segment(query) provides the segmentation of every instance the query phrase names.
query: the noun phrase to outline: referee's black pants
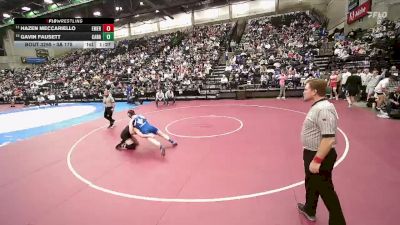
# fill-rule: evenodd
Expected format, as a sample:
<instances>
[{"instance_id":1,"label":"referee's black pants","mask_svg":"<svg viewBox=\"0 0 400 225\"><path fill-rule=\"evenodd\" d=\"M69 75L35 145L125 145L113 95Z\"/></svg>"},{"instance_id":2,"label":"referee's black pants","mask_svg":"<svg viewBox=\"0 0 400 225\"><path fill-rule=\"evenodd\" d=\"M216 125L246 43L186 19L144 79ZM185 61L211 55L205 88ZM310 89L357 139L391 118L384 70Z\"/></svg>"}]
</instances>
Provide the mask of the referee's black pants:
<instances>
[{"instance_id":1,"label":"referee's black pants","mask_svg":"<svg viewBox=\"0 0 400 225\"><path fill-rule=\"evenodd\" d=\"M320 167L318 174L314 174L309 171L309 166L311 162L316 154L316 151L311 151L304 149L303 155L305 174L306 201L305 206L305 211L310 215L315 216L319 195L321 197L329 212L329 225L346 225L345 220L338 197L334 189L334 186L332 180L332 172L334 164L336 160L337 156L335 149L331 149L330 151L323 161Z\"/></svg>"},{"instance_id":2,"label":"referee's black pants","mask_svg":"<svg viewBox=\"0 0 400 225\"><path fill-rule=\"evenodd\" d=\"M104 118L110 121L110 124L114 122L114 120L112 118L113 112L112 107L105 107L104 116Z\"/></svg>"}]
</instances>

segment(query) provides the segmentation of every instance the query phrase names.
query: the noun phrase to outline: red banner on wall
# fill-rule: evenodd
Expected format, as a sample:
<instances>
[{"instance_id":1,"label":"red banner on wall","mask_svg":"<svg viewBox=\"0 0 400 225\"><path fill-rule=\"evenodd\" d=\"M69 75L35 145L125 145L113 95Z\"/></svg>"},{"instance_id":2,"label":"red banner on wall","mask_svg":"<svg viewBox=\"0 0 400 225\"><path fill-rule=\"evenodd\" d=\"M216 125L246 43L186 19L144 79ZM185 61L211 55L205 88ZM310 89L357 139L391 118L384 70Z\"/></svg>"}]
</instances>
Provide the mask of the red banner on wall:
<instances>
[{"instance_id":1,"label":"red banner on wall","mask_svg":"<svg viewBox=\"0 0 400 225\"><path fill-rule=\"evenodd\" d=\"M347 23L350 24L354 22L359 19L360 19L368 15L368 12L371 11L371 0L368 0L368 1L355 8L354 10L348 13L347 18Z\"/></svg>"}]
</instances>

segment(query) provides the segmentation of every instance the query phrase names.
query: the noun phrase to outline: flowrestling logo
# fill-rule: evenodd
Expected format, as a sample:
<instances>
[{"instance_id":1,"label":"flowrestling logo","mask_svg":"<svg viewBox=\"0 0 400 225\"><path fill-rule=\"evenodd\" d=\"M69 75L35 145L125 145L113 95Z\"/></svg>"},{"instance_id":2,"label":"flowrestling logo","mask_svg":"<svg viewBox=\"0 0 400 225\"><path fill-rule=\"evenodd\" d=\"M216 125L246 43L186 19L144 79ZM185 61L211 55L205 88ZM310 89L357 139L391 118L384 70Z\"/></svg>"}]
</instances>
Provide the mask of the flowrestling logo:
<instances>
[{"instance_id":1,"label":"flowrestling logo","mask_svg":"<svg viewBox=\"0 0 400 225\"><path fill-rule=\"evenodd\" d=\"M368 12L368 18L386 18L387 16L387 12L374 12L370 11L372 12Z\"/></svg>"},{"instance_id":2,"label":"flowrestling logo","mask_svg":"<svg viewBox=\"0 0 400 225\"><path fill-rule=\"evenodd\" d=\"M368 1L355 8L354 10L348 13L347 19L347 23L350 24L354 22L359 19L363 18L364 16L368 15L368 13L371 9L371 0L368 0Z\"/></svg>"},{"instance_id":3,"label":"flowrestling logo","mask_svg":"<svg viewBox=\"0 0 400 225\"><path fill-rule=\"evenodd\" d=\"M382 21L386 18L387 18L388 14L387 12L380 12L376 11L372 12L373 11L369 12L368 13L368 18L376 18L377 20L377 24L381 24Z\"/></svg>"}]
</instances>

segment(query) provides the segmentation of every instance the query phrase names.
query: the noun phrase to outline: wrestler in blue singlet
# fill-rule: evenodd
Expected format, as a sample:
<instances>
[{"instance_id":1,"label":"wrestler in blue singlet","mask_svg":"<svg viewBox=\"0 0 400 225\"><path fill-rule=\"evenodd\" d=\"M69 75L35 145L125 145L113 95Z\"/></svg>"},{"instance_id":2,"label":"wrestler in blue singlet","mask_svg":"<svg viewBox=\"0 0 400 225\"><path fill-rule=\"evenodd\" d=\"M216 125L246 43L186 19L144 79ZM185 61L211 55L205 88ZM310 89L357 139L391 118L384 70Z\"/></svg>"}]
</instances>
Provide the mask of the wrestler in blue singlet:
<instances>
[{"instance_id":1,"label":"wrestler in blue singlet","mask_svg":"<svg viewBox=\"0 0 400 225\"><path fill-rule=\"evenodd\" d=\"M159 129L155 127L150 124L144 116L140 115L135 115L132 117L133 121L133 126L138 129L141 133L146 134L152 133L153 134L157 134L158 130Z\"/></svg>"}]
</instances>

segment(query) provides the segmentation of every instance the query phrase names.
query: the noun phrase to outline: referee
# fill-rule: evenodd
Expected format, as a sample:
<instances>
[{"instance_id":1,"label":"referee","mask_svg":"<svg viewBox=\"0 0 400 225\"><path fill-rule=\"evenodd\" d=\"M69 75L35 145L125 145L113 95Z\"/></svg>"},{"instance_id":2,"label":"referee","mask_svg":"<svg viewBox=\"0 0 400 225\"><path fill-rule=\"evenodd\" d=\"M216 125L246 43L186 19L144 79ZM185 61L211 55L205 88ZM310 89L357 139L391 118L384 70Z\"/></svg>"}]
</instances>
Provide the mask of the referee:
<instances>
[{"instance_id":1,"label":"referee","mask_svg":"<svg viewBox=\"0 0 400 225\"><path fill-rule=\"evenodd\" d=\"M329 212L329 225L345 225L346 223L337 194L336 194L332 180L332 172L337 156L334 146L336 142L335 137L337 126L338 115L333 104L325 99L327 83L323 80L319 79L312 79L307 82L304 92L304 100L314 102L307 115L303 124L301 137L304 150L303 155L305 174L305 178L306 200L305 204L299 203L297 205L299 212L303 214L309 221L316 221L315 217L318 199L320 195Z\"/></svg>"},{"instance_id":2,"label":"referee","mask_svg":"<svg viewBox=\"0 0 400 225\"><path fill-rule=\"evenodd\" d=\"M103 96L103 102L105 106L104 117L106 119L110 121L110 124L108 128L111 128L113 125L115 121L112 117L115 106L115 101L114 99L109 92L110 91L106 89Z\"/></svg>"}]
</instances>

